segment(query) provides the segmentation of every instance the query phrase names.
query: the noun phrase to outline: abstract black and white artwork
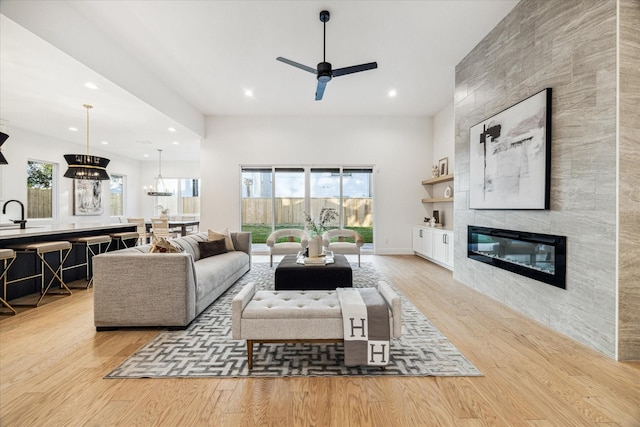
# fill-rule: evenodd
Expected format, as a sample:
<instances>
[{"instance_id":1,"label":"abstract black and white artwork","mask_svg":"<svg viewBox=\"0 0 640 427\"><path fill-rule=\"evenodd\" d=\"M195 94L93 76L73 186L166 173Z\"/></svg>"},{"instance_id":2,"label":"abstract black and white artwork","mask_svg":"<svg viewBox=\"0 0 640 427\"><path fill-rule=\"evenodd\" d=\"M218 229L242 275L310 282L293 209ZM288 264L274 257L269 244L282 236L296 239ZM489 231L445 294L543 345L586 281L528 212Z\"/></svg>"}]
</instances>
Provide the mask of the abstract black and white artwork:
<instances>
[{"instance_id":1,"label":"abstract black and white artwork","mask_svg":"<svg viewBox=\"0 0 640 427\"><path fill-rule=\"evenodd\" d=\"M79 216L102 215L103 211L102 200L102 189L100 180L90 180L74 179L74 215Z\"/></svg>"},{"instance_id":2,"label":"abstract black and white artwork","mask_svg":"<svg viewBox=\"0 0 640 427\"><path fill-rule=\"evenodd\" d=\"M547 88L470 128L470 209L549 209L551 134L551 88Z\"/></svg>"}]
</instances>

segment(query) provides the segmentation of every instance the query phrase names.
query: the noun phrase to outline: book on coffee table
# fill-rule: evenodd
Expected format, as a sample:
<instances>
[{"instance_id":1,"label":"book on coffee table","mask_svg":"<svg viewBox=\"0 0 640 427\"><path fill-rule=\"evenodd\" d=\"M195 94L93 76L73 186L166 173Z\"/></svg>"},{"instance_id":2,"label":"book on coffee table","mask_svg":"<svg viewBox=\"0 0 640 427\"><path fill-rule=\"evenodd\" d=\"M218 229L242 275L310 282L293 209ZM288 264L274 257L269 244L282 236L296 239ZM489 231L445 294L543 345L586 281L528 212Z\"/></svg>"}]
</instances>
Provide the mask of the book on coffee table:
<instances>
[{"instance_id":1,"label":"book on coffee table","mask_svg":"<svg viewBox=\"0 0 640 427\"><path fill-rule=\"evenodd\" d=\"M328 251L328 252L321 255L317 257L305 257L303 252L298 252L296 259L296 263L301 264L307 266L322 266L328 264L334 263L334 257L332 251Z\"/></svg>"}]
</instances>

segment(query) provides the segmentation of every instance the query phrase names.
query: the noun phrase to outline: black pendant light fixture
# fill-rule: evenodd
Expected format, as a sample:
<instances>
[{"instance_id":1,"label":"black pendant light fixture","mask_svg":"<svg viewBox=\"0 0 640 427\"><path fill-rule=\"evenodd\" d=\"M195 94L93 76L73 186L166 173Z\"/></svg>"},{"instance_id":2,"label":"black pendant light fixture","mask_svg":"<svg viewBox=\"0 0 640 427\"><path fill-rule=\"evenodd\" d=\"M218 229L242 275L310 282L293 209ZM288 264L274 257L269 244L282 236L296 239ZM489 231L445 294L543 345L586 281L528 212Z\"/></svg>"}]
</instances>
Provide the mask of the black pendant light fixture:
<instances>
[{"instance_id":1,"label":"black pendant light fixture","mask_svg":"<svg viewBox=\"0 0 640 427\"><path fill-rule=\"evenodd\" d=\"M109 180L110 178L106 171L106 167L110 161L109 159L97 156L93 156L89 154L89 110L94 107L85 103L83 105L87 112L87 131L86 154L65 154L64 157L68 165L68 170L65 172L64 177L77 179L90 180Z\"/></svg>"},{"instance_id":2,"label":"black pendant light fixture","mask_svg":"<svg viewBox=\"0 0 640 427\"><path fill-rule=\"evenodd\" d=\"M3 132L0 132L0 165L4 165L8 164L8 162L5 157L2 153L1 151L2 149L1 147L7 139L8 139L9 135Z\"/></svg>"},{"instance_id":3,"label":"black pendant light fixture","mask_svg":"<svg viewBox=\"0 0 640 427\"><path fill-rule=\"evenodd\" d=\"M166 186L162 177L161 172L161 157L162 149L158 149L159 161L159 171L158 175L155 179L156 183L155 187L153 186L149 187L148 192L147 190L147 195L152 196L171 196L174 194Z\"/></svg>"}]
</instances>

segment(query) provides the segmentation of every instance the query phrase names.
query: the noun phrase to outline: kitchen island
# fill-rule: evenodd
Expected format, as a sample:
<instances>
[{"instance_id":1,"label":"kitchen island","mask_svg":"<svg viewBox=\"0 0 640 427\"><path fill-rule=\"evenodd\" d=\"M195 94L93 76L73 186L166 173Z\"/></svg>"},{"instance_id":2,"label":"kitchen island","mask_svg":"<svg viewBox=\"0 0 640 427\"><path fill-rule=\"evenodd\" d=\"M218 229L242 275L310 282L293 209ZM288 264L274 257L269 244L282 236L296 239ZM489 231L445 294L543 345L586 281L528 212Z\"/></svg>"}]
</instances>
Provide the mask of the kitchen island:
<instances>
[{"instance_id":1,"label":"kitchen island","mask_svg":"<svg viewBox=\"0 0 640 427\"><path fill-rule=\"evenodd\" d=\"M39 225L27 222L25 229L20 229L18 225L8 224L0 224L0 248L7 248L17 244L52 241L63 241L70 238L92 236L124 232L136 231L136 225L119 223L103 224L80 223L72 224L61 224ZM28 276L40 271L40 263L35 256L20 254L11 267L6 280L11 281ZM40 293L41 286L40 279L34 278L7 285L5 300L13 300L27 295ZM83 262L85 255L84 248L75 245L64 265L75 265ZM65 284L85 277L85 267L64 271L64 278ZM117 249L113 242L109 250ZM48 282L50 275L44 279ZM51 256L58 256L54 252Z\"/></svg>"}]
</instances>

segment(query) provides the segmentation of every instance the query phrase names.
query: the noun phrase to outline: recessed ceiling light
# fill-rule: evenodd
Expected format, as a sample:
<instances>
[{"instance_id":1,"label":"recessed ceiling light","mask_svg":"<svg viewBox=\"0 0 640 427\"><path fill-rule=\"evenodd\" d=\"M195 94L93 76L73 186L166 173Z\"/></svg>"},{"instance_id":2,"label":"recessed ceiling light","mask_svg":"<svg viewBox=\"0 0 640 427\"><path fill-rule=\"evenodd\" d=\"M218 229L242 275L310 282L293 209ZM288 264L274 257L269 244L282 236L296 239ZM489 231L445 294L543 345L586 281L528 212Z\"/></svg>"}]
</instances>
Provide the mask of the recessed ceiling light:
<instances>
[{"instance_id":1,"label":"recessed ceiling light","mask_svg":"<svg viewBox=\"0 0 640 427\"><path fill-rule=\"evenodd\" d=\"M98 87L95 83L91 82L87 82L83 85L86 87L93 90L97 90L98 88Z\"/></svg>"},{"instance_id":2,"label":"recessed ceiling light","mask_svg":"<svg viewBox=\"0 0 640 427\"><path fill-rule=\"evenodd\" d=\"M252 90L250 89L244 89L244 94L246 97L250 97L253 98L254 96L254 94Z\"/></svg>"},{"instance_id":3,"label":"recessed ceiling light","mask_svg":"<svg viewBox=\"0 0 640 427\"><path fill-rule=\"evenodd\" d=\"M110 144L109 143L108 141L101 141L101 144L106 145Z\"/></svg>"},{"instance_id":4,"label":"recessed ceiling light","mask_svg":"<svg viewBox=\"0 0 640 427\"><path fill-rule=\"evenodd\" d=\"M147 158L148 156L149 158L149 154L144 154L143 157Z\"/></svg>"},{"instance_id":5,"label":"recessed ceiling light","mask_svg":"<svg viewBox=\"0 0 640 427\"><path fill-rule=\"evenodd\" d=\"M78 128L71 126L67 129L74 132L77 132L78 130Z\"/></svg>"},{"instance_id":6,"label":"recessed ceiling light","mask_svg":"<svg viewBox=\"0 0 640 427\"><path fill-rule=\"evenodd\" d=\"M179 141L173 141L172 144L175 145L179 145Z\"/></svg>"},{"instance_id":7,"label":"recessed ceiling light","mask_svg":"<svg viewBox=\"0 0 640 427\"><path fill-rule=\"evenodd\" d=\"M168 131L172 132L176 132L176 129L174 127L170 127L169 126Z\"/></svg>"},{"instance_id":8,"label":"recessed ceiling light","mask_svg":"<svg viewBox=\"0 0 640 427\"><path fill-rule=\"evenodd\" d=\"M388 96L391 97L395 97L397 95L397 91L395 89L391 89L390 91L389 89Z\"/></svg>"}]
</instances>

